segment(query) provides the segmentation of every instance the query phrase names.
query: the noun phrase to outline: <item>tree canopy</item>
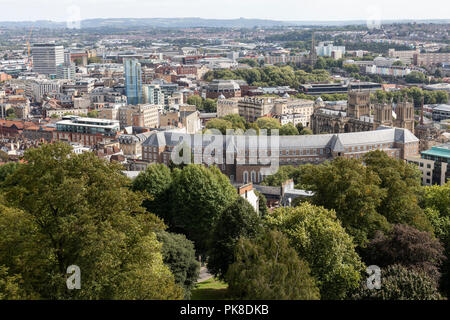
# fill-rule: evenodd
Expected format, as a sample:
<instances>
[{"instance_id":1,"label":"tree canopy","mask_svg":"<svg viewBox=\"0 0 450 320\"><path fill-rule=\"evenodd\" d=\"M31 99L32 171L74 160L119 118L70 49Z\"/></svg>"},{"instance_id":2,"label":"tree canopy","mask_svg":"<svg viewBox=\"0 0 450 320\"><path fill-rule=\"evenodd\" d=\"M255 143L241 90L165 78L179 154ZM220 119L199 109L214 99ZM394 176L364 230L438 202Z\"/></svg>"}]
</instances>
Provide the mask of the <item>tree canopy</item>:
<instances>
[{"instance_id":1,"label":"tree canopy","mask_svg":"<svg viewBox=\"0 0 450 320\"><path fill-rule=\"evenodd\" d=\"M234 262L234 256L236 244L240 237L252 238L262 231L262 221L248 201L242 197L238 197L220 216L215 223L209 244L208 257L208 270L223 280L230 264Z\"/></svg>"},{"instance_id":2,"label":"tree canopy","mask_svg":"<svg viewBox=\"0 0 450 320\"><path fill-rule=\"evenodd\" d=\"M230 266L226 276L229 286L229 291L231 296L236 299L277 300L316 300L320 298L320 294L313 277L310 276L308 264L299 258L294 249L289 246L289 241L284 235L279 232L273 231L267 231L256 239L251 239L241 238L237 244L236 257L236 261Z\"/></svg>"},{"instance_id":3,"label":"tree canopy","mask_svg":"<svg viewBox=\"0 0 450 320\"><path fill-rule=\"evenodd\" d=\"M320 290L320 294L323 299L342 299L359 285L361 271L364 266L355 250L355 246L337 218L334 211L312 205L308 203L304 203L297 207L291 208L279 208L266 218L268 226L280 231L287 236L292 246L301 258L306 261L311 269L311 274L316 280Z\"/></svg>"},{"instance_id":4,"label":"tree canopy","mask_svg":"<svg viewBox=\"0 0 450 320\"><path fill-rule=\"evenodd\" d=\"M130 181L122 174L118 165L108 163L91 153L73 154L69 145L62 143L54 143L26 151L23 164L7 177L2 189L6 200L1 201L0 228L2 236L0 240L0 261L8 270L9 276L18 277L23 280L21 288L27 294L43 299L176 299L182 297L182 289L176 285L169 268L164 265L161 253L161 245L157 240L155 232L162 231L165 227L162 221L141 207L143 196L128 189ZM66 286L66 269L71 265L78 265L82 273L81 290L68 290Z\"/></svg>"}]
</instances>

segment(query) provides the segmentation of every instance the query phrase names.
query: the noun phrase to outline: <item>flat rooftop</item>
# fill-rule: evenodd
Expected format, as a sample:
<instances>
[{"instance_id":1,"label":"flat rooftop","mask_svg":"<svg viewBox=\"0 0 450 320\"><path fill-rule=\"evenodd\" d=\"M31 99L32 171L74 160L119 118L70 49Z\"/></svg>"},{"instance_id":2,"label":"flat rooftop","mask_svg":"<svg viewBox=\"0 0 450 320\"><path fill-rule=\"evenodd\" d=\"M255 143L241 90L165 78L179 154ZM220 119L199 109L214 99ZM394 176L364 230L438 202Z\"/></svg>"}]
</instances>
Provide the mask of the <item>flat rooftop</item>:
<instances>
[{"instance_id":1,"label":"flat rooftop","mask_svg":"<svg viewBox=\"0 0 450 320\"><path fill-rule=\"evenodd\" d=\"M450 143L448 143L441 145L437 146L433 146L431 149L421 152L422 155L427 155L432 156L445 158L450 159Z\"/></svg>"}]
</instances>

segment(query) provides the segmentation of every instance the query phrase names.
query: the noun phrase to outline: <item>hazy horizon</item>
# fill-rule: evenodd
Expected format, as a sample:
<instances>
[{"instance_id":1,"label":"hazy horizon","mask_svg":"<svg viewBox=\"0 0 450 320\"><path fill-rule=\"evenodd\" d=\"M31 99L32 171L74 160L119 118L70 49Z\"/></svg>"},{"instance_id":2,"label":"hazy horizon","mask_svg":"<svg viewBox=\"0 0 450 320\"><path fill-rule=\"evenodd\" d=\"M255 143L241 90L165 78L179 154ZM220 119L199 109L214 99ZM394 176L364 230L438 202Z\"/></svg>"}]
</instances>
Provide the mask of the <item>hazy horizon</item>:
<instances>
[{"instance_id":1,"label":"hazy horizon","mask_svg":"<svg viewBox=\"0 0 450 320\"><path fill-rule=\"evenodd\" d=\"M424 7L423 2L403 0L396 1L386 0L380 0L375 3L369 3L358 0L344 0L340 1L326 0L305 1L291 0L276 1L270 0L223 0L219 1L207 0L197 0L189 2L180 0L62 0L57 2L48 0L21 0L19 8L16 0L0 0L3 9L0 13L0 21L8 21L13 22L47 20L58 22L76 19L81 20L93 19L166 18L238 19L242 17L248 19L262 19L284 21L321 21L378 20L426 20L449 19L448 13L449 3L444 0L436 0L428 1Z\"/></svg>"}]
</instances>

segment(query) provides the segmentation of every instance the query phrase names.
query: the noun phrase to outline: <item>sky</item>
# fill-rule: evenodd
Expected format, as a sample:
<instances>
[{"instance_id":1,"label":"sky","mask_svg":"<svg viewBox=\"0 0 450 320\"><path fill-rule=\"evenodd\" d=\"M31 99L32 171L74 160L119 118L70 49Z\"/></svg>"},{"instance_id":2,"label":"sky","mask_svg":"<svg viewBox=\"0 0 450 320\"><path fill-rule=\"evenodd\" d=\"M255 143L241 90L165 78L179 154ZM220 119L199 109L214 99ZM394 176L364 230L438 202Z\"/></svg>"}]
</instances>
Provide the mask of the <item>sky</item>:
<instances>
[{"instance_id":1,"label":"sky","mask_svg":"<svg viewBox=\"0 0 450 320\"><path fill-rule=\"evenodd\" d=\"M450 0L371 0L275 0L0 0L0 21L26 21L41 20L64 21L77 19L106 18L157 18L194 17L218 19L253 18L291 21L332 20L361 20L376 19L380 20L403 19L450 19Z\"/></svg>"}]
</instances>

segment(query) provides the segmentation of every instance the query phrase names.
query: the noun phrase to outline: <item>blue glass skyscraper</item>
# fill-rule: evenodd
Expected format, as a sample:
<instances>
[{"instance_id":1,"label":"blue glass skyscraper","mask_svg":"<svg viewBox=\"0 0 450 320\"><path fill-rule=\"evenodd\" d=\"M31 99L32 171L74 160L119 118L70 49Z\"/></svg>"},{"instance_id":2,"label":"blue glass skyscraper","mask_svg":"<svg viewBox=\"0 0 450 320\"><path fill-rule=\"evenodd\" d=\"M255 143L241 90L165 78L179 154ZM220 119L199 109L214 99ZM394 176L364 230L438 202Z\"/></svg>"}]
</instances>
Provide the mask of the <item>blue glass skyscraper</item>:
<instances>
[{"instance_id":1,"label":"blue glass skyscraper","mask_svg":"<svg viewBox=\"0 0 450 320\"><path fill-rule=\"evenodd\" d=\"M137 59L124 59L125 85L125 90L128 102L128 104L135 105L142 103L142 76L141 65Z\"/></svg>"}]
</instances>

